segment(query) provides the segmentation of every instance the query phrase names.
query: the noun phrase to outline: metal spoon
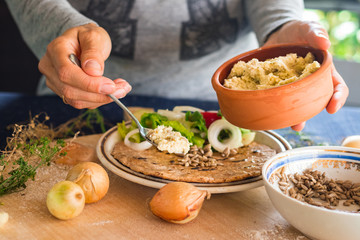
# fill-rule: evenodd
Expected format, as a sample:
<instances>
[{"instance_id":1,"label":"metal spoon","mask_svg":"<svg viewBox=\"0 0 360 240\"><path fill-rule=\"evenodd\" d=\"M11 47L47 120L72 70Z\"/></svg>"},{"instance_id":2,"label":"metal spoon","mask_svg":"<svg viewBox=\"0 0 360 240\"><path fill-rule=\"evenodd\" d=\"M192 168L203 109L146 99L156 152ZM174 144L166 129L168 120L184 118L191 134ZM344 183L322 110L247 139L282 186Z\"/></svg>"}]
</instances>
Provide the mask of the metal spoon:
<instances>
[{"instance_id":1,"label":"metal spoon","mask_svg":"<svg viewBox=\"0 0 360 240\"><path fill-rule=\"evenodd\" d=\"M119 106L125 111L129 114L129 116L133 119L137 126L139 130L140 135L150 143L156 147L157 147L157 144L150 139L148 135L150 129L148 128L144 128L137 119L127 107L117 99L114 95L110 94L107 95ZM80 67L81 69L81 64L79 59L77 58L75 54L70 54L69 58L72 63Z\"/></svg>"}]
</instances>

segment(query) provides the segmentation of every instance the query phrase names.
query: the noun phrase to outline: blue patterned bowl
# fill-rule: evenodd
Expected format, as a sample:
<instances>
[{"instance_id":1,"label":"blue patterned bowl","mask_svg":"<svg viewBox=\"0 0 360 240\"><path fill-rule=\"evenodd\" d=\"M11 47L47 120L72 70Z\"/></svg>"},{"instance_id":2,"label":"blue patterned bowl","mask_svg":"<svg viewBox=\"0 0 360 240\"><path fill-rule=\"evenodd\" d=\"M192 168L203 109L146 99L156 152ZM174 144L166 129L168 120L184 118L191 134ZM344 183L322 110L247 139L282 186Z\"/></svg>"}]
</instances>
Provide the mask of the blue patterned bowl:
<instances>
[{"instance_id":1,"label":"blue patterned bowl","mask_svg":"<svg viewBox=\"0 0 360 240\"><path fill-rule=\"evenodd\" d=\"M360 183L360 149L341 147L334 147L328 146L324 147L317 146L313 147L308 147L298 148L280 153L267 161L264 165L262 170L262 174L266 191L273 204L279 213L292 225L305 235L313 239L324 239L328 240L337 239L360 239L360 206L356 204L349 206L343 206L344 200L340 200L340 204L332 209L312 205L289 196L279 182L282 176L294 175L295 173L302 174L304 170L309 169L324 172L328 178L345 181L348 180L354 183ZM290 188L294 184L290 182Z\"/></svg>"}]
</instances>

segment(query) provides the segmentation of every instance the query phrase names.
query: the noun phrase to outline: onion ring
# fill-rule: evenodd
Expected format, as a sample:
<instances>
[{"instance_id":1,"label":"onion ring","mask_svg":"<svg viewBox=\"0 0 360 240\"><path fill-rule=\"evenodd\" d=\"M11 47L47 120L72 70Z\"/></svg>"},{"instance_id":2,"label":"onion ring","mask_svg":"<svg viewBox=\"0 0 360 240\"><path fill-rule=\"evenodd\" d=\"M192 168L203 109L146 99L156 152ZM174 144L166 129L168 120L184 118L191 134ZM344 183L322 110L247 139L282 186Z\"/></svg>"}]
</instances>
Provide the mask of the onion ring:
<instances>
[{"instance_id":1,"label":"onion ring","mask_svg":"<svg viewBox=\"0 0 360 240\"><path fill-rule=\"evenodd\" d=\"M139 143L131 142L128 138L135 134L139 132L139 130L137 129L135 129L131 131L125 136L124 143L125 145L133 149L138 151L142 151L148 149L152 146L152 144L145 140L145 141Z\"/></svg>"},{"instance_id":2,"label":"onion ring","mask_svg":"<svg viewBox=\"0 0 360 240\"><path fill-rule=\"evenodd\" d=\"M198 111L199 112L204 112L204 110L202 109L190 106L177 106L173 108L173 111L176 112L188 112L186 111L194 112Z\"/></svg>"},{"instance_id":3,"label":"onion ring","mask_svg":"<svg viewBox=\"0 0 360 240\"><path fill-rule=\"evenodd\" d=\"M232 148L237 148L243 146L242 141L242 136L240 128L237 127L233 125L223 118L215 121L211 124L208 130L208 139L212 147L219 152L223 152L225 148L234 149ZM226 139L222 142L218 141L218 137L221 131L226 129L231 132L231 136L227 139Z\"/></svg>"},{"instance_id":4,"label":"onion ring","mask_svg":"<svg viewBox=\"0 0 360 240\"><path fill-rule=\"evenodd\" d=\"M177 121L185 118L185 114L181 112L176 112L168 110L160 109L156 112L159 114L166 117L170 120L177 120Z\"/></svg>"}]
</instances>

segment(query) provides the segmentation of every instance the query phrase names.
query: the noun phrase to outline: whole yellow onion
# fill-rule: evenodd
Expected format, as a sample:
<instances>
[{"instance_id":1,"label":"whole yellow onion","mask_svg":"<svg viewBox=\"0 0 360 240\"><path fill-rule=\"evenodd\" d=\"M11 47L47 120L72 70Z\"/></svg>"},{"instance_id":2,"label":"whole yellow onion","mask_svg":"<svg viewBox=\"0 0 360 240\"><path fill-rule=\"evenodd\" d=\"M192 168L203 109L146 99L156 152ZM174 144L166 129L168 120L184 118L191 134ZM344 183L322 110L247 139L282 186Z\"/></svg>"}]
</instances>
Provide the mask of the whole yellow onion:
<instances>
[{"instance_id":1,"label":"whole yellow onion","mask_svg":"<svg viewBox=\"0 0 360 240\"><path fill-rule=\"evenodd\" d=\"M91 203L96 202L103 198L106 194L108 190L109 186L109 178L107 173L103 167L96 163L92 162L83 162L76 165L69 171L67 175L66 180L72 181L80 186L84 192L85 196L85 203Z\"/></svg>"},{"instance_id":2,"label":"whole yellow onion","mask_svg":"<svg viewBox=\"0 0 360 240\"><path fill-rule=\"evenodd\" d=\"M171 182L164 186L155 194L150 202L150 208L153 214L158 217L169 222L181 224L187 223L196 218L202 206L205 197L210 198L210 193L204 190L200 190L192 184L183 182Z\"/></svg>"},{"instance_id":3,"label":"whole yellow onion","mask_svg":"<svg viewBox=\"0 0 360 240\"><path fill-rule=\"evenodd\" d=\"M46 204L48 209L51 214L57 218L62 220L66 220L71 219L77 216L82 212L85 205L85 200L84 193L80 186L70 181L61 181L54 185L49 191L47 195Z\"/></svg>"}]
</instances>

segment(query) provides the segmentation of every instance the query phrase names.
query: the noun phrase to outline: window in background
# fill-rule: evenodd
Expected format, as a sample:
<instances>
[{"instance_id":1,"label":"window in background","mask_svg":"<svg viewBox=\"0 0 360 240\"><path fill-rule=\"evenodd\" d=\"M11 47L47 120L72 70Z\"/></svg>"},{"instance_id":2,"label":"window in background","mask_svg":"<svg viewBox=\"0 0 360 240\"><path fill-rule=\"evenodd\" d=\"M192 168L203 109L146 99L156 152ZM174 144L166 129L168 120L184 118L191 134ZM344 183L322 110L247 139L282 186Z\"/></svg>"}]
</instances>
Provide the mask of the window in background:
<instances>
[{"instance_id":1,"label":"window in background","mask_svg":"<svg viewBox=\"0 0 360 240\"><path fill-rule=\"evenodd\" d=\"M319 21L325 28L328 31L331 43L332 43L330 50L329 50L335 58L341 59L349 61L353 61L360 62L360 36L359 21L360 15L358 12L354 12L347 10L341 10L337 11L329 10L330 11L319 10L307 9L304 14L304 18L307 20L312 20Z\"/></svg>"}]
</instances>

